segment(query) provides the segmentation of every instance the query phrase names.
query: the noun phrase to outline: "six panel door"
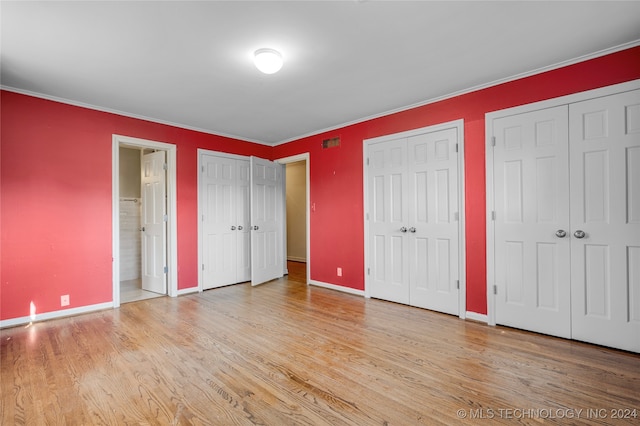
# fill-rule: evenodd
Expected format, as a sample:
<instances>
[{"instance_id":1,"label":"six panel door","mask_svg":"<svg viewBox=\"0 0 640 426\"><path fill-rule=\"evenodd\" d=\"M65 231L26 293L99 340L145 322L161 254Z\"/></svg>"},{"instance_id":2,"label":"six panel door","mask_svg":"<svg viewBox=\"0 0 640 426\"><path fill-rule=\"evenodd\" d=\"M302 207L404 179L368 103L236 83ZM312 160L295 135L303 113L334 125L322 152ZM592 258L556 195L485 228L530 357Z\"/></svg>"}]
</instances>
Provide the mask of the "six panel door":
<instances>
[{"instance_id":1,"label":"six panel door","mask_svg":"<svg viewBox=\"0 0 640 426\"><path fill-rule=\"evenodd\" d=\"M569 106L570 130L571 212L572 336L576 339L632 351L640 352L640 90L574 103Z\"/></svg>"},{"instance_id":2,"label":"six panel door","mask_svg":"<svg viewBox=\"0 0 640 426\"><path fill-rule=\"evenodd\" d=\"M493 133L495 138L494 157L495 246L496 323L562 337L570 337L570 267L568 151L567 138L567 106L553 108L505 117L493 121Z\"/></svg>"}]
</instances>

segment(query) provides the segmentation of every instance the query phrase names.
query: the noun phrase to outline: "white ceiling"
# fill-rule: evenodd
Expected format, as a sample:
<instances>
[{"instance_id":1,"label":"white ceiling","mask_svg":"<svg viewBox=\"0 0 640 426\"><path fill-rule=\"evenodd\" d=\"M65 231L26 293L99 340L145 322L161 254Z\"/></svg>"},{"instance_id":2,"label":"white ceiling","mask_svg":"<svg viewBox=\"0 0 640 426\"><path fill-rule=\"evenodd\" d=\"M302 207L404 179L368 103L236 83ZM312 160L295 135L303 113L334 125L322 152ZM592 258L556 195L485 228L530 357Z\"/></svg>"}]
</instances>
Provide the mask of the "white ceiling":
<instances>
[{"instance_id":1,"label":"white ceiling","mask_svg":"<svg viewBox=\"0 0 640 426\"><path fill-rule=\"evenodd\" d=\"M259 1L199 2L177 1L105 2L85 1L1 2L1 83L4 88L39 95L236 138L268 144L276 144L514 76L618 46L637 45L640 38L640 1L465 2L403 1ZM264 76L252 65L252 52L264 46L281 50L286 62L278 74Z\"/></svg>"}]
</instances>

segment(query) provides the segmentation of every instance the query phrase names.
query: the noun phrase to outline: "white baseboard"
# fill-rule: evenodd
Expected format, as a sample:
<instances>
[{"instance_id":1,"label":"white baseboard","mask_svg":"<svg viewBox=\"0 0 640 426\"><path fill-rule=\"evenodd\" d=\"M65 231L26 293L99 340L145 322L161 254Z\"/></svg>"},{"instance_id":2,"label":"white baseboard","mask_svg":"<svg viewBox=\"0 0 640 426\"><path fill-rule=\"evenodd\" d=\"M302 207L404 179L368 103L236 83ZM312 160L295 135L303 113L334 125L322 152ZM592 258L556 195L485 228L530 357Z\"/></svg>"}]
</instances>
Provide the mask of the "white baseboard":
<instances>
[{"instance_id":1,"label":"white baseboard","mask_svg":"<svg viewBox=\"0 0 640 426\"><path fill-rule=\"evenodd\" d=\"M343 292L360 296L364 296L364 291L351 288L323 282L318 281L314 280L309 280L309 285L313 285Z\"/></svg>"},{"instance_id":2,"label":"white baseboard","mask_svg":"<svg viewBox=\"0 0 640 426\"><path fill-rule=\"evenodd\" d=\"M486 325L488 322L488 316L485 314L481 314L473 312L467 311L466 314L466 319L468 320L472 320L485 323Z\"/></svg>"},{"instance_id":3,"label":"white baseboard","mask_svg":"<svg viewBox=\"0 0 640 426\"><path fill-rule=\"evenodd\" d=\"M179 289L177 292L177 296L180 296L188 294L200 292L199 291L198 286L184 289Z\"/></svg>"},{"instance_id":4,"label":"white baseboard","mask_svg":"<svg viewBox=\"0 0 640 426\"><path fill-rule=\"evenodd\" d=\"M293 256L288 256L287 259L289 261L293 261L297 262L306 263L307 262L306 258Z\"/></svg>"},{"instance_id":5,"label":"white baseboard","mask_svg":"<svg viewBox=\"0 0 640 426\"><path fill-rule=\"evenodd\" d=\"M113 308L113 302L107 302L105 303L97 304L68 309L66 309L50 312L40 314L36 314L33 318L30 316L8 319L4 320L0 320L0 329L35 322L82 314L106 309Z\"/></svg>"}]
</instances>

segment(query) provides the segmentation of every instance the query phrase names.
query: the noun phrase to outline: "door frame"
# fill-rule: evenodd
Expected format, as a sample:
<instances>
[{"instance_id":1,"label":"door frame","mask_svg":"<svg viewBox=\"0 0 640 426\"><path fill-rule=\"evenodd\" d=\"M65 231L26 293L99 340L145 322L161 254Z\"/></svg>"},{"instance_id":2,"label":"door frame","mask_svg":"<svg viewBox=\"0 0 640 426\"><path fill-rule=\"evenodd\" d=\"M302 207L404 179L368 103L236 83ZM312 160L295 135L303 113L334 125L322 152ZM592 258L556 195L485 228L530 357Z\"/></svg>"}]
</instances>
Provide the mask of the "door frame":
<instances>
[{"instance_id":1,"label":"door frame","mask_svg":"<svg viewBox=\"0 0 640 426\"><path fill-rule=\"evenodd\" d=\"M505 109L490 112L485 114L485 164L486 186L486 284L487 310L487 324L496 326L496 307L494 289L495 285L495 227L493 215L496 210L495 205L494 182L493 139L493 120L506 117L569 104L628 91L640 89L640 79L586 91L542 101Z\"/></svg>"},{"instance_id":2,"label":"door frame","mask_svg":"<svg viewBox=\"0 0 640 426\"><path fill-rule=\"evenodd\" d=\"M465 190L464 119L459 119L416 129L363 140L363 185L364 215L363 219L364 223L364 294L366 298L370 298L370 287L368 275L369 255L369 234L368 205L370 195L368 189L369 168L367 166L367 158L369 146L376 143L415 136L421 134L435 132L453 128L457 129L458 159L458 242L458 273L460 284L459 288L458 315L462 320L467 317L466 305L466 221Z\"/></svg>"},{"instance_id":3,"label":"door frame","mask_svg":"<svg viewBox=\"0 0 640 426\"><path fill-rule=\"evenodd\" d=\"M309 152L299 154L274 160L276 162L285 165L291 163L302 161L305 161L306 175L306 197L305 204L306 226L306 284L310 285L311 268L310 245L310 156ZM285 219L284 224L283 246L284 252L284 263L285 273L288 273L287 268L287 263L286 226L287 221L286 214L286 172L285 174L284 203L285 203L284 208Z\"/></svg>"},{"instance_id":4,"label":"door frame","mask_svg":"<svg viewBox=\"0 0 640 426\"><path fill-rule=\"evenodd\" d=\"M168 268L167 279L167 290L170 297L178 296L177 283L177 223L176 156L177 146L172 144L113 134L112 139L112 259L113 308L118 308L120 304L120 248L119 187L120 181L119 172L120 168L119 161L119 147L162 150L166 152L167 170L166 182L167 188L167 213L168 217L167 226L167 264Z\"/></svg>"}]
</instances>

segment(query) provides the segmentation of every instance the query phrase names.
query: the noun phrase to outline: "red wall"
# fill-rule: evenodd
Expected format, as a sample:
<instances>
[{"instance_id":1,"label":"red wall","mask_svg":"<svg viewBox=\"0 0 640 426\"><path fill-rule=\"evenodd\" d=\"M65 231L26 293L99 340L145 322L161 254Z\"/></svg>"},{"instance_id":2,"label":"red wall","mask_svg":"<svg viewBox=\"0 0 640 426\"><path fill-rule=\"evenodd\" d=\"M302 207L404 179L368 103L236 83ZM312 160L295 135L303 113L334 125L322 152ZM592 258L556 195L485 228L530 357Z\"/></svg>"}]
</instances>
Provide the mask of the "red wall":
<instances>
[{"instance_id":1,"label":"red wall","mask_svg":"<svg viewBox=\"0 0 640 426\"><path fill-rule=\"evenodd\" d=\"M0 193L2 201L0 208L1 246L0 275L0 320L28 316L31 302L35 303L37 314L60 310L60 295L70 294L70 308L112 301L112 134L119 134L177 145L177 205L178 289L197 286L197 148L268 158L272 151L270 147L91 110L9 92L1 91Z\"/></svg>"},{"instance_id":2,"label":"red wall","mask_svg":"<svg viewBox=\"0 0 640 426\"><path fill-rule=\"evenodd\" d=\"M486 314L485 230L484 113L640 78L640 46L589 61L303 139L273 148L58 103L5 91L1 91L0 169L0 320L28 316L30 302L34 302L38 313L60 310L60 294L70 294L71 308L112 301L111 204L112 133L177 144L178 256L178 288L197 287L197 148L276 159L305 152L310 152L310 196L316 210L311 212L311 279L362 290L364 283L362 140L459 119L465 119L467 278L467 310ZM341 147L321 150L321 140L341 135ZM336 267L343 267L343 277L336 277Z\"/></svg>"},{"instance_id":3,"label":"red wall","mask_svg":"<svg viewBox=\"0 0 640 426\"><path fill-rule=\"evenodd\" d=\"M274 150L273 158L281 158L305 152L310 152L310 199L317 209L311 212L311 279L345 286L360 290L364 289L363 180L363 140L464 118L466 209L466 242L467 310L483 314L487 312L486 290L485 145L484 115L488 112L557 97L640 78L640 46L599 58L503 84L398 113L371 120L278 146ZM341 135L340 148L321 150L321 140ZM343 267L343 277L336 277L336 267Z\"/></svg>"}]
</instances>

